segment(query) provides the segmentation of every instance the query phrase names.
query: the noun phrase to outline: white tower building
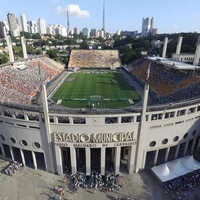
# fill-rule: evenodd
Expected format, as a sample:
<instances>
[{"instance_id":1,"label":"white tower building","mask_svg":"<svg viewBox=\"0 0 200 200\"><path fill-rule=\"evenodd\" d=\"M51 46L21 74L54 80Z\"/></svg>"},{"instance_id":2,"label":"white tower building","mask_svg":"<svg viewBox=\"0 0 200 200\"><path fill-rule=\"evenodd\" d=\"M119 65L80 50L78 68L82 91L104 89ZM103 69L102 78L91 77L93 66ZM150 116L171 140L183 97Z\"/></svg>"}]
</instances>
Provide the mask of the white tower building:
<instances>
[{"instance_id":1,"label":"white tower building","mask_svg":"<svg viewBox=\"0 0 200 200\"><path fill-rule=\"evenodd\" d=\"M142 37L146 37L151 33L152 33L153 28L153 24L154 18L149 19L151 18L143 18L142 21L142 30L141 35Z\"/></svg>"},{"instance_id":2,"label":"white tower building","mask_svg":"<svg viewBox=\"0 0 200 200\"><path fill-rule=\"evenodd\" d=\"M46 34L47 33L46 28L46 22L44 18L39 18L38 23L39 33L42 34Z\"/></svg>"},{"instance_id":3,"label":"white tower building","mask_svg":"<svg viewBox=\"0 0 200 200\"><path fill-rule=\"evenodd\" d=\"M21 20L22 31L27 32L28 32L27 22L25 14L21 14L20 16Z\"/></svg>"}]
</instances>

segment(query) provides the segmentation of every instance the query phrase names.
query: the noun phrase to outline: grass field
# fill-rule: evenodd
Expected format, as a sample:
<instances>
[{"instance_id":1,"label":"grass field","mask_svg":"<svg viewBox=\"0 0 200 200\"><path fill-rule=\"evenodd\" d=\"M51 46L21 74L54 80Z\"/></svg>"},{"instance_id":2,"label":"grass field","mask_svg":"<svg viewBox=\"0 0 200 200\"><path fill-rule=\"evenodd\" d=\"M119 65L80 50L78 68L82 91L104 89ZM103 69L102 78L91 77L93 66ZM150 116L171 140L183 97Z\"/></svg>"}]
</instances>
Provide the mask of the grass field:
<instances>
[{"instance_id":1,"label":"grass field","mask_svg":"<svg viewBox=\"0 0 200 200\"><path fill-rule=\"evenodd\" d=\"M76 108L84 108L88 107L103 108L116 108L125 107L133 105L138 102L140 98L139 94L128 85L124 80L123 76L119 72L96 73L85 72L81 73L76 73L70 74L66 80L55 93L52 99L57 103L58 100L62 100L61 106ZM101 98L93 97L96 95L100 95ZM133 104L130 103L129 99L133 100Z\"/></svg>"}]
</instances>

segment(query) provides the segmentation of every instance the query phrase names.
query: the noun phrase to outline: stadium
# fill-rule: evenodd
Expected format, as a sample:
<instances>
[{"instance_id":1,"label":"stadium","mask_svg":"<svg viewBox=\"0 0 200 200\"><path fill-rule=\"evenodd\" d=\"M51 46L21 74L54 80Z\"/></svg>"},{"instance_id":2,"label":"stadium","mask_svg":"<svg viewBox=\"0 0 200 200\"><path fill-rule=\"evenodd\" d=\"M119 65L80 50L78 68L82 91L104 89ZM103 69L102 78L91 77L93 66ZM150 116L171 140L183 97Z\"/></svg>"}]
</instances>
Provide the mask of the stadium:
<instances>
[{"instance_id":1,"label":"stadium","mask_svg":"<svg viewBox=\"0 0 200 200\"><path fill-rule=\"evenodd\" d=\"M200 112L200 102L199 95L200 80L198 76L198 67L192 67L192 65L182 64L182 68L178 67L178 62L160 58L151 57L141 58L134 61L128 66L122 66L118 50L72 50L67 71L61 64L45 56L37 57L17 62L12 62L0 67L0 103L0 121L1 125L0 134L0 155L2 159L19 161L25 166L58 174L82 172L89 176L93 170L104 176L107 170L113 169L116 174L120 172L135 173L142 169L149 168L187 156L193 155L200 147L200 128L199 124Z\"/></svg>"}]
</instances>

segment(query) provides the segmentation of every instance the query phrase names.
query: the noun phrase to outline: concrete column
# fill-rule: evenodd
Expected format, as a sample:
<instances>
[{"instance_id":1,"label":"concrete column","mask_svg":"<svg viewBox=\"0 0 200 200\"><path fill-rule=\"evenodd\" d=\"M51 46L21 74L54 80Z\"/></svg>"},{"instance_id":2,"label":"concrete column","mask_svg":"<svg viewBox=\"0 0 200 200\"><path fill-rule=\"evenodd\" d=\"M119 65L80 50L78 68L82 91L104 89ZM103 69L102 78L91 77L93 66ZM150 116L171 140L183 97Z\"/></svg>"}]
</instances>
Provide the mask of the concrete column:
<instances>
[{"instance_id":1,"label":"concrete column","mask_svg":"<svg viewBox=\"0 0 200 200\"><path fill-rule=\"evenodd\" d=\"M187 155L186 154L189 142L190 141L187 141L184 148L183 156Z\"/></svg>"},{"instance_id":2,"label":"concrete column","mask_svg":"<svg viewBox=\"0 0 200 200\"><path fill-rule=\"evenodd\" d=\"M18 149L20 150L21 160L22 158L22 163L25 168L26 164L23 151L22 149Z\"/></svg>"},{"instance_id":3,"label":"concrete column","mask_svg":"<svg viewBox=\"0 0 200 200\"><path fill-rule=\"evenodd\" d=\"M73 118L71 117L69 117L69 120L70 124L73 124Z\"/></svg>"},{"instance_id":4,"label":"concrete column","mask_svg":"<svg viewBox=\"0 0 200 200\"><path fill-rule=\"evenodd\" d=\"M198 66L199 62L200 54L200 37L198 37L198 39L195 53L193 64L194 66Z\"/></svg>"},{"instance_id":5,"label":"concrete column","mask_svg":"<svg viewBox=\"0 0 200 200\"><path fill-rule=\"evenodd\" d=\"M181 50L182 42L183 37L181 36L179 36L176 50L176 54L179 55Z\"/></svg>"},{"instance_id":6,"label":"concrete column","mask_svg":"<svg viewBox=\"0 0 200 200\"><path fill-rule=\"evenodd\" d=\"M174 115L176 118L178 111L177 110L175 112L174 110Z\"/></svg>"},{"instance_id":7,"label":"concrete column","mask_svg":"<svg viewBox=\"0 0 200 200\"><path fill-rule=\"evenodd\" d=\"M198 138L197 150L200 148L200 136L198 137L199 139Z\"/></svg>"},{"instance_id":8,"label":"concrete column","mask_svg":"<svg viewBox=\"0 0 200 200\"><path fill-rule=\"evenodd\" d=\"M196 142L197 138L194 138L193 141L191 149L191 152L189 153L193 154L194 149Z\"/></svg>"},{"instance_id":9,"label":"concrete column","mask_svg":"<svg viewBox=\"0 0 200 200\"><path fill-rule=\"evenodd\" d=\"M121 124L122 117L118 117L118 124Z\"/></svg>"},{"instance_id":10,"label":"concrete column","mask_svg":"<svg viewBox=\"0 0 200 200\"><path fill-rule=\"evenodd\" d=\"M14 62L14 56L12 46L11 40L10 36L6 36L6 41L9 55L9 60L10 62Z\"/></svg>"},{"instance_id":11,"label":"concrete column","mask_svg":"<svg viewBox=\"0 0 200 200\"><path fill-rule=\"evenodd\" d=\"M90 148L86 148L85 150L86 160L86 175L90 175L91 173L91 149Z\"/></svg>"},{"instance_id":12,"label":"concrete column","mask_svg":"<svg viewBox=\"0 0 200 200\"><path fill-rule=\"evenodd\" d=\"M53 149L55 145L52 142L51 133L52 133L50 124L49 119L49 110L47 100L47 98L46 87L44 83L42 86L42 98L43 108L45 120L45 128L46 128L45 132L45 136L44 136L47 142L46 144L48 147L48 152L46 152L47 156L46 158L48 159L48 164L49 162L50 166L51 171L49 172L55 173L55 165L54 156ZM62 171L63 174L63 170L60 171L60 172ZM62 167L61 165L60 167Z\"/></svg>"},{"instance_id":13,"label":"concrete column","mask_svg":"<svg viewBox=\"0 0 200 200\"><path fill-rule=\"evenodd\" d=\"M141 152L145 151L144 150L143 142L144 142L145 135L145 131L146 125L145 127L146 119L146 114L148 98L149 90L149 86L148 82L147 82L144 87L144 94L143 99L142 110L141 121L139 125L139 131L137 135L137 141L135 157L135 167L134 171L137 173L142 166L143 161L143 157L141 156ZM147 71L147 78L149 78L150 70L150 64Z\"/></svg>"},{"instance_id":14,"label":"concrete column","mask_svg":"<svg viewBox=\"0 0 200 200\"><path fill-rule=\"evenodd\" d=\"M10 154L11 152L11 158L13 162L15 160L13 151L12 146L9 146Z\"/></svg>"},{"instance_id":15,"label":"concrete column","mask_svg":"<svg viewBox=\"0 0 200 200\"><path fill-rule=\"evenodd\" d=\"M58 117L53 117L54 119L54 123L58 123Z\"/></svg>"},{"instance_id":16,"label":"concrete column","mask_svg":"<svg viewBox=\"0 0 200 200\"><path fill-rule=\"evenodd\" d=\"M70 151L71 165L71 169L72 173L76 173L77 169L77 165L76 160L77 159L76 156L76 151L74 147L70 147Z\"/></svg>"},{"instance_id":17,"label":"concrete column","mask_svg":"<svg viewBox=\"0 0 200 200\"><path fill-rule=\"evenodd\" d=\"M174 154L174 158L175 160L178 156L179 148L180 148L180 144L178 144L176 148L175 155Z\"/></svg>"},{"instance_id":18,"label":"concrete column","mask_svg":"<svg viewBox=\"0 0 200 200\"><path fill-rule=\"evenodd\" d=\"M166 56L167 47L168 41L168 37L165 37L164 42L163 50L162 54L162 58L165 58Z\"/></svg>"},{"instance_id":19,"label":"concrete column","mask_svg":"<svg viewBox=\"0 0 200 200\"><path fill-rule=\"evenodd\" d=\"M106 152L106 148L102 147L101 150L101 175L105 175L105 168L106 154L105 156Z\"/></svg>"},{"instance_id":20,"label":"concrete column","mask_svg":"<svg viewBox=\"0 0 200 200\"><path fill-rule=\"evenodd\" d=\"M29 119L27 115L28 114L24 114L25 121L26 119L28 122Z\"/></svg>"},{"instance_id":21,"label":"concrete column","mask_svg":"<svg viewBox=\"0 0 200 200\"><path fill-rule=\"evenodd\" d=\"M145 150L144 149L143 154L142 167L141 169L144 169L145 167L146 161L147 151Z\"/></svg>"},{"instance_id":22,"label":"concrete column","mask_svg":"<svg viewBox=\"0 0 200 200\"><path fill-rule=\"evenodd\" d=\"M32 155L33 162L34 166L34 169L37 169L37 163L36 159L35 152L31 151Z\"/></svg>"},{"instance_id":23,"label":"concrete column","mask_svg":"<svg viewBox=\"0 0 200 200\"><path fill-rule=\"evenodd\" d=\"M167 149L166 149L164 162L167 162L169 154L170 148L169 146Z\"/></svg>"},{"instance_id":24,"label":"concrete column","mask_svg":"<svg viewBox=\"0 0 200 200\"><path fill-rule=\"evenodd\" d=\"M21 37L21 42L23 53L24 59L27 59L28 58L27 53L26 46L26 42L24 37Z\"/></svg>"},{"instance_id":25,"label":"concrete column","mask_svg":"<svg viewBox=\"0 0 200 200\"><path fill-rule=\"evenodd\" d=\"M128 149L128 160L127 169L129 174L132 174L134 170L134 166L135 156L135 145L133 146L129 146Z\"/></svg>"},{"instance_id":26,"label":"concrete column","mask_svg":"<svg viewBox=\"0 0 200 200\"><path fill-rule=\"evenodd\" d=\"M55 147L55 152L56 166L56 170L59 175L62 175L63 173L62 157L62 156L60 147L56 146Z\"/></svg>"},{"instance_id":27,"label":"concrete column","mask_svg":"<svg viewBox=\"0 0 200 200\"><path fill-rule=\"evenodd\" d=\"M157 162L158 154L159 150L156 150L154 156L153 166L154 164L155 166Z\"/></svg>"},{"instance_id":28,"label":"concrete column","mask_svg":"<svg viewBox=\"0 0 200 200\"><path fill-rule=\"evenodd\" d=\"M2 143L0 143L0 145L2 152L3 157L5 157L5 153L4 148Z\"/></svg>"},{"instance_id":29,"label":"concrete column","mask_svg":"<svg viewBox=\"0 0 200 200\"><path fill-rule=\"evenodd\" d=\"M47 162L45 154L43 152L44 160L45 164L44 162L45 165L45 171L49 171L47 169Z\"/></svg>"},{"instance_id":30,"label":"concrete column","mask_svg":"<svg viewBox=\"0 0 200 200\"><path fill-rule=\"evenodd\" d=\"M115 150L115 174L118 174L120 169L120 159L121 147L116 147Z\"/></svg>"}]
</instances>

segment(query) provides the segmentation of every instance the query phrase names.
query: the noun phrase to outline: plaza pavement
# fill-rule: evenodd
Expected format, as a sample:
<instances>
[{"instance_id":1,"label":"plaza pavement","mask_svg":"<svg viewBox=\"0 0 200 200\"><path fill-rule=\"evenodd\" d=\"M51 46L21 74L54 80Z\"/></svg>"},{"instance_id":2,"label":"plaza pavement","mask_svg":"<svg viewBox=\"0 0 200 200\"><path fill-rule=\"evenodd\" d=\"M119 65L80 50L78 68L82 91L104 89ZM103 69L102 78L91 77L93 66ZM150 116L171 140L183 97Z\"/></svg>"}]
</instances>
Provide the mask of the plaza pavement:
<instances>
[{"instance_id":1,"label":"plaza pavement","mask_svg":"<svg viewBox=\"0 0 200 200\"><path fill-rule=\"evenodd\" d=\"M94 188L91 189L87 188L88 189L79 188L78 193L73 194L69 180L67 178L65 184L63 181L66 175L60 176L40 170L35 170L27 167L23 167L12 176L7 175L1 172L0 173L0 200L48 200L59 199L60 196L61 195L54 191L54 187L63 187L65 192L61 197L61 199L66 200L114 200L119 195L121 195L121 200L125 198L128 200L167 200L171 199L169 195L165 195L163 188L160 186L150 172L147 170L142 171L137 174L127 175L129 174L123 174L123 177L119 179L119 183L124 186L118 190L114 190L113 192L107 192L107 194L105 190L98 189L94 194ZM193 200L196 194L196 198L199 192L199 188L195 189L197 190L187 194L189 199ZM0 169L3 169L8 163L7 161L0 160Z\"/></svg>"}]
</instances>

